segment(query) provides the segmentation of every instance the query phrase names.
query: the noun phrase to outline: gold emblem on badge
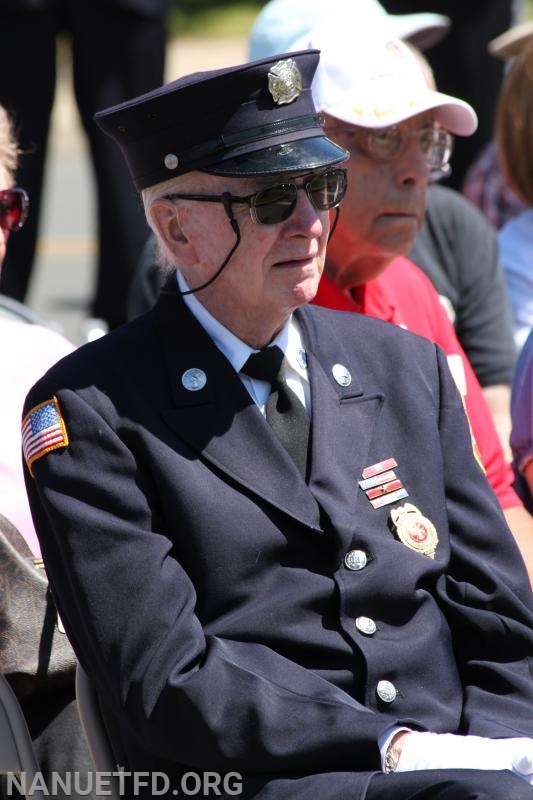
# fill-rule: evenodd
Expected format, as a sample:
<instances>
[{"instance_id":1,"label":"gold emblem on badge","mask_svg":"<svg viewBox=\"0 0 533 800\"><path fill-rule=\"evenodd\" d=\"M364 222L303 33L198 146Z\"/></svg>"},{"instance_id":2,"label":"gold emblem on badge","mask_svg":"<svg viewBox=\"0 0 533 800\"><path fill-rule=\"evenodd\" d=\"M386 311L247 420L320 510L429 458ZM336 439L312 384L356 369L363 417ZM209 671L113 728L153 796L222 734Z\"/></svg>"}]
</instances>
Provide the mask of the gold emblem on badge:
<instances>
[{"instance_id":1,"label":"gold emblem on badge","mask_svg":"<svg viewBox=\"0 0 533 800\"><path fill-rule=\"evenodd\" d=\"M427 517L423 516L420 510L411 503L407 503L391 510L391 518L397 537L403 544L412 549L433 559L439 539L435 527Z\"/></svg>"},{"instance_id":2,"label":"gold emblem on badge","mask_svg":"<svg viewBox=\"0 0 533 800\"><path fill-rule=\"evenodd\" d=\"M275 103L279 105L291 103L300 95L302 88L301 73L294 59L290 58L278 61L269 71L268 76L268 88Z\"/></svg>"}]
</instances>

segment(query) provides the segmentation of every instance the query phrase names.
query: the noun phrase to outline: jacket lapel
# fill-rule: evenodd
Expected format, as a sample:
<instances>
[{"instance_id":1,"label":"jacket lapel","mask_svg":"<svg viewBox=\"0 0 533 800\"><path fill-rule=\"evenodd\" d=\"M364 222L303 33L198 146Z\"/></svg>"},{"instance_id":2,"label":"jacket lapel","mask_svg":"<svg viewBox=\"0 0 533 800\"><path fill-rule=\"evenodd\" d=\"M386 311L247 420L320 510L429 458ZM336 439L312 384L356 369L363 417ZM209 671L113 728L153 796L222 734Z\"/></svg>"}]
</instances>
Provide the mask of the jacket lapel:
<instances>
[{"instance_id":1,"label":"jacket lapel","mask_svg":"<svg viewBox=\"0 0 533 800\"><path fill-rule=\"evenodd\" d=\"M164 291L155 310L164 345L171 388L172 404L161 411L165 422L180 438L188 443L198 454L239 484L309 527L321 532L320 510L314 497L300 475L296 466L266 422L231 365L188 310L176 291ZM201 384L205 375L205 386L194 391L185 376L188 370L200 370Z\"/></svg>"},{"instance_id":2,"label":"jacket lapel","mask_svg":"<svg viewBox=\"0 0 533 800\"><path fill-rule=\"evenodd\" d=\"M362 370L358 368L357 352L347 352L335 328L328 329L334 320L330 314L317 316L312 309L302 308L296 314L306 342L312 405L312 444L310 488L317 500L338 529L348 528L353 531L353 519L357 500L364 497L358 486L362 471L369 463L372 440L384 398L381 394L365 394L361 381ZM346 368L350 376L350 384L344 385L339 380L343 374L338 366Z\"/></svg>"},{"instance_id":3,"label":"jacket lapel","mask_svg":"<svg viewBox=\"0 0 533 800\"><path fill-rule=\"evenodd\" d=\"M311 465L309 485L304 482L292 460L272 431L230 364L187 308L176 291L164 290L154 312L165 350L171 389L171 402L162 411L162 416L169 427L204 459L245 488L314 530L322 532L322 508L338 527L352 527L356 501L360 493L357 482L368 459L373 433L383 399L381 395L364 395L355 353L347 353L334 328L331 315L317 314L318 309L302 308L297 313L307 351L312 405L311 448ZM192 368L205 377L205 386L194 391L183 376ZM333 365L344 365L350 372L351 380L347 387L334 378Z\"/></svg>"}]
</instances>

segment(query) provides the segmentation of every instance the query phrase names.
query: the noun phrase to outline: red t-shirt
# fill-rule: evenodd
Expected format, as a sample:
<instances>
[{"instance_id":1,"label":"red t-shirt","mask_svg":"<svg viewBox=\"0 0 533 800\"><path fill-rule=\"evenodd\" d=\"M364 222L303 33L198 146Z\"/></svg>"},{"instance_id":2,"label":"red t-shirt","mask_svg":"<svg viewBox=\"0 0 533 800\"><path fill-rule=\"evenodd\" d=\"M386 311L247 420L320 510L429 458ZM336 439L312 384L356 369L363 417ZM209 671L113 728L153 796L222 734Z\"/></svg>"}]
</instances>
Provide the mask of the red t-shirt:
<instances>
[{"instance_id":1,"label":"red t-shirt","mask_svg":"<svg viewBox=\"0 0 533 800\"><path fill-rule=\"evenodd\" d=\"M407 258L397 257L379 277L353 289L349 292L338 289L325 274L322 278L313 304L344 311L354 311L399 325L440 345L449 358L450 367L463 397L476 444L488 479L498 498L503 509L523 505L512 487L514 476L510 465L506 462L490 412L477 379L457 339L454 328L447 315L432 284L423 272Z\"/></svg>"}]
</instances>

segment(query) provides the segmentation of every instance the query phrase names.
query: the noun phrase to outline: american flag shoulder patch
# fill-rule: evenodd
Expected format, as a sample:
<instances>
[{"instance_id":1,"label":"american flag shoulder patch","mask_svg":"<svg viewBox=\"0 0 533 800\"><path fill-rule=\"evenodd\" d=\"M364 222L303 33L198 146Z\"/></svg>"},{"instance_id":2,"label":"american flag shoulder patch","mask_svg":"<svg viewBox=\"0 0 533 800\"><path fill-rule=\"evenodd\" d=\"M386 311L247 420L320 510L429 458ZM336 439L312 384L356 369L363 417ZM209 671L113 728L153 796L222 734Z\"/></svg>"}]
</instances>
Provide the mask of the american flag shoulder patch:
<instances>
[{"instance_id":1,"label":"american flag shoulder patch","mask_svg":"<svg viewBox=\"0 0 533 800\"><path fill-rule=\"evenodd\" d=\"M66 428L56 396L34 407L24 418L22 424L22 446L24 459L33 478L32 463L42 456L58 448L67 446L69 442Z\"/></svg>"}]
</instances>

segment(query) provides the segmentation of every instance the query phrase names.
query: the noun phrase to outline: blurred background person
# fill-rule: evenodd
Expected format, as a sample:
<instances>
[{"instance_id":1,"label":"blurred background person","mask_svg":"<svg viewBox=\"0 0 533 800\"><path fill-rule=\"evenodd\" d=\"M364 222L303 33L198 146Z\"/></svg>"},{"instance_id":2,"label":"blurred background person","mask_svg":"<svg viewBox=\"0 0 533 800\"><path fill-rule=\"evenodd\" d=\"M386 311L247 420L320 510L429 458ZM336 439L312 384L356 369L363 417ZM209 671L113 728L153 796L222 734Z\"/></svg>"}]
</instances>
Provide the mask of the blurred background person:
<instances>
[{"instance_id":1,"label":"blurred background person","mask_svg":"<svg viewBox=\"0 0 533 800\"><path fill-rule=\"evenodd\" d=\"M50 328L23 322L12 314L3 311L0 303L0 351L2 398L0 465L0 512L16 526L35 555L40 555L39 546L29 508L22 473L20 433L20 416L25 396L32 383L60 358L73 350L74 346L62 336ZM19 153L12 131L11 122L4 108L0 105L0 272L7 251L27 220L29 201L24 190L13 185Z\"/></svg>"},{"instance_id":2,"label":"blurred background person","mask_svg":"<svg viewBox=\"0 0 533 800\"><path fill-rule=\"evenodd\" d=\"M14 119L22 153L19 178L32 198L32 214L25 229L6 257L0 284L1 292L22 302L26 298L31 277L39 228L42 190L50 117L54 99L58 39L64 35L68 38L72 53L74 92L82 124L88 139L96 187L98 261L90 316L103 319L110 329L125 321L125 300L132 273L149 232L137 198L131 187L126 169L113 143L101 140L92 117L97 109L118 103L130 96L149 91L163 82L169 0L4 0L0 5L0 54L1 94L4 104Z\"/></svg>"},{"instance_id":3,"label":"blurred background person","mask_svg":"<svg viewBox=\"0 0 533 800\"><path fill-rule=\"evenodd\" d=\"M11 684L23 709L44 778L48 786L53 771L62 774L78 771L86 775L91 765L78 717L74 691L75 657L66 637L62 632L47 586L22 474L20 420L25 397L33 382L58 360L75 348L54 330L7 315L0 306L0 353L2 397L2 414L0 419L0 582L2 589L0 596L0 668ZM0 269L8 246L21 231L28 211L28 199L24 190L14 184L19 151L13 134L11 122L4 108L0 104ZM82 797L75 791L67 795L60 788L58 797ZM0 798L9 788L0 782ZM84 777L79 787L84 790L87 785Z\"/></svg>"},{"instance_id":4,"label":"blurred background person","mask_svg":"<svg viewBox=\"0 0 533 800\"><path fill-rule=\"evenodd\" d=\"M533 41L529 41L512 63L506 75L499 98L495 134L503 180L522 201L526 209L508 221L499 231L500 252L511 303L516 347L520 350L533 326L533 149L532 145L533 123Z\"/></svg>"}]
</instances>

